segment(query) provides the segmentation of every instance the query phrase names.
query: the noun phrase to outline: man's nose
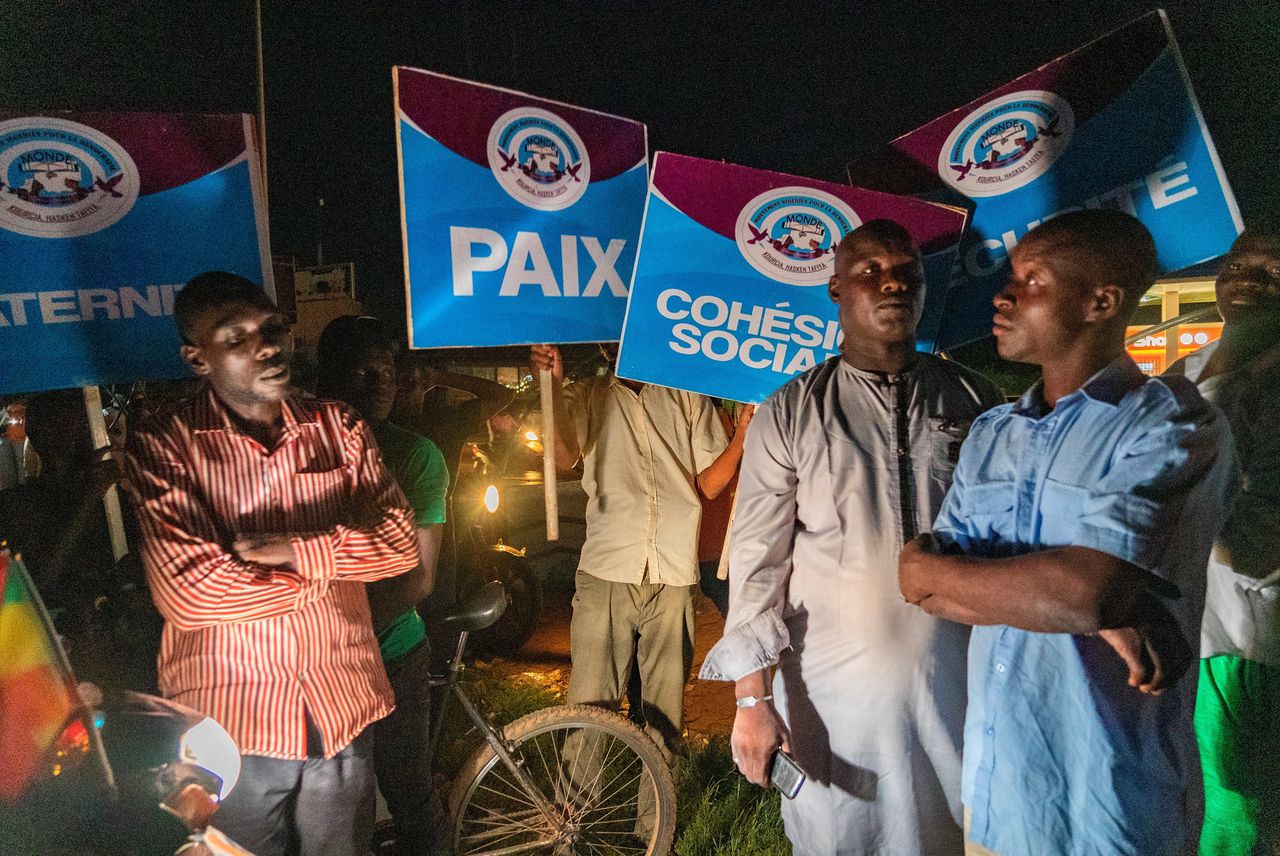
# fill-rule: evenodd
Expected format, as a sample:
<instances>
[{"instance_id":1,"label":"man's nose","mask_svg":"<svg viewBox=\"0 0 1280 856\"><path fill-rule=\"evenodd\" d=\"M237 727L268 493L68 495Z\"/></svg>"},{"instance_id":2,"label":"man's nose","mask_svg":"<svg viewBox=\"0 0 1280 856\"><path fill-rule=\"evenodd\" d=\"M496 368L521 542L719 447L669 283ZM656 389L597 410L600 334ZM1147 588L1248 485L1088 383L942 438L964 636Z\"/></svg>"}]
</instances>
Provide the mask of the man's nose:
<instances>
[{"instance_id":1,"label":"man's nose","mask_svg":"<svg viewBox=\"0 0 1280 856\"><path fill-rule=\"evenodd\" d=\"M1012 306L1014 301L1012 295L1007 285L993 297L993 305L997 310Z\"/></svg>"},{"instance_id":2,"label":"man's nose","mask_svg":"<svg viewBox=\"0 0 1280 856\"><path fill-rule=\"evenodd\" d=\"M911 291L919 287L919 281L910 274L898 271L890 271L884 274L880 286L882 293L897 293Z\"/></svg>"},{"instance_id":3,"label":"man's nose","mask_svg":"<svg viewBox=\"0 0 1280 856\"><path fill-rule=\"evenodd\" d=\"M289 332L263 332L259 331L258 339L257 355L259 359L267 359L275 356L284 350L289 337Z\"/></svg>"}]
</instances>

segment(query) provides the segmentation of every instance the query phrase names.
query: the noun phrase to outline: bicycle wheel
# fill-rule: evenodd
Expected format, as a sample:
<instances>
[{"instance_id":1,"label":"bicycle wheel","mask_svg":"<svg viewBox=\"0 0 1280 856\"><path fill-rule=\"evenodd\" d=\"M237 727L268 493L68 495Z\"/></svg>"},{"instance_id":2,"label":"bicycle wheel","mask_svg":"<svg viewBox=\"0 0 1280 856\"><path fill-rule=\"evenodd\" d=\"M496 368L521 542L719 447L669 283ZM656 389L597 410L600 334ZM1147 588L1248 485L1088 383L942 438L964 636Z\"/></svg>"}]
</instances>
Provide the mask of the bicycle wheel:
<instances>
[{"instance_id":1,"label":"bicycle wheel","mask_svg":"<svg viewBox=\"0 0 1280 856\"><path fill-rule=\"evenodd\" d=\"M544 812L488 744L473 753L456 780L450 801L456 851L459 856L504 856L524 853L560 856L605 856L609 854L667 854L675 832L675 787L671 772L661 751L643 731L613 712L582 704L545 709L518 719L503 730L516 758L551 809Z\"/></svg>"}]
</instances>

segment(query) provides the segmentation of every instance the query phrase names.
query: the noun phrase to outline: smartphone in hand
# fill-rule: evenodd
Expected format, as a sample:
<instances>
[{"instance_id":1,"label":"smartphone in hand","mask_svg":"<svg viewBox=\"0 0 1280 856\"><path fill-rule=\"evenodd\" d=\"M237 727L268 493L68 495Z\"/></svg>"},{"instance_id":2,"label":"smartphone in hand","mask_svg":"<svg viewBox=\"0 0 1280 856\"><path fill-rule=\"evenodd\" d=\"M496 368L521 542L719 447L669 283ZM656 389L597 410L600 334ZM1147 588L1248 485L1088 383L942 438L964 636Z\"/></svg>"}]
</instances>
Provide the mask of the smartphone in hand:
<instances>
[{"instance_id":1,"label":"smartphone in hand","mask_svg":"<svg viewBox=\"0 0 1280 856\"><path fill-rule=\"evenodd\" d=\"M797 795L806 778L806 774L788 753L779 748L775 753L770 764L769 784L777 788L785 798L792 799Z\"/></svg>"}]
</instances>

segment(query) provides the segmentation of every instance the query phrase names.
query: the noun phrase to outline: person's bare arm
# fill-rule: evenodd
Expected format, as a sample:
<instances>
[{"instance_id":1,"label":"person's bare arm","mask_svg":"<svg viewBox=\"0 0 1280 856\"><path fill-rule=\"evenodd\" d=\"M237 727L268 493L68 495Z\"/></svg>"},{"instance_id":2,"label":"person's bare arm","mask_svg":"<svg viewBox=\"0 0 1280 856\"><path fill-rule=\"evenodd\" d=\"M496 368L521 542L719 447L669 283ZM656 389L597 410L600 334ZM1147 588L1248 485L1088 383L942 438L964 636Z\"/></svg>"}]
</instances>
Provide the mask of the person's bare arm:
<instances>
[{"instance_id":1,"label":"person's bare arm","mask_svg":"<svg viewBox=\"0 0 1280 856\"><path fill-rule=\"evenodd\" d=\"M443 535L443 523L417 527L419 565L407 574L379 581L368 586L373 629L378 633L394 619L426 598L433 591L437 575L437 567Z\"/></svg>"},{"instance_id":2,"label":"person's bare arm","mask_svg":"<svg viewBox=\"0 0 1280 856\"><path fill-rule=\"evenodd\" d=\"M1074 546L1059 547L1013 557L990 559L939 553L932 535L923 534L904 546L899 558L901 592L905 599L935 615L971 625L1004 624L1033 632L1087 634L1110 628L1131 626L1152 575L1125 561L1093 549Z\"/></svg>"},{"instance_id":3,"label":"person's bare arm","mask_svg":"<svg viewBox=\"0 0 1280 856\"><path fill-rule=\"evenodd\" d=\"M1147 693L1158 694L1177 681L1192 664L1196 656L1175 619L1152 592L1153 586L1169 585L1134 565L1094 549L1076 546L1055 548L1012 558L984 559L938 553L932 535L925 534L908 543L900 555L900 585L903 597L933 615L971 625L1003 624L1034 632L1100 635L1123 659L1129 671L1129 684Z\"/></svg>"},{"instance_id":4,"label":"person's bare arm","mask_svg":"<svg viewBox=\"0 0 1280 856\"><path fill-rule=\"evenodd\" d=\"M706 499L715 499L731 482L737 472L741 462L747 429L755 410L755 405L744 405L738 412L734 434L727 446L715 461L697 475L697 487Z\"/></svg>"},{"instance_id":5,"label":"person's bare arm","mask_svg":"<svg viewBox=\"0 0 1280 856\"><path fill-rule=\"evenodd\" d=\"M551 372L556 443L555 452L557 466L563 470L569 470L576 465L581 456L581 450L579 446L574 424L570 419L563 388L563 365L561 356L557 347L553 345L533 345L531 349L531 365L536 370L547 370Z\"/></svg>"},{"instance_id":6,"label":"person's bare arm","mask_svg":"<svg viewBox=\"0 0 1280 856\"><path fill-rule=\"evenodd\" d=\"M790 752L789 734L771 700L757 702L754 706L737 708L731 732L731 749L733 761L743 775L752 783L763 787L769 784L769 763L778 748ZM735 698L740 699L750 696L761 699L770 694L768 670L764 669L745 676L735 682Z\"/></svg>"}]
</instances>

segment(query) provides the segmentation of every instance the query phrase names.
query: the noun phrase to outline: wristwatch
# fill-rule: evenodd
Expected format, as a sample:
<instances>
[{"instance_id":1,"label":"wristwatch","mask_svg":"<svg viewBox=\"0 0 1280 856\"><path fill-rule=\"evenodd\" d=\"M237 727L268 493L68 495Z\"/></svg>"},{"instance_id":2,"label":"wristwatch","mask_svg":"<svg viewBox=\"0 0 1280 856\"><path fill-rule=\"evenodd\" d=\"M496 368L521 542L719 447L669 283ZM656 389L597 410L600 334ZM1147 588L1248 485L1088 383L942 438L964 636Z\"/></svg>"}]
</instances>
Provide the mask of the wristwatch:
<instances>
[{"instance_id":1,"label":"wristwatch","mask_svg":"<svg viewBox=\"0 0 1280 856\"><path fill-rule=\"evenodd\" d=\"M753 707L762 702L771 701L773 698L773 694L761 696L748 696L737 698L735 703L738 708L748 708Z\"/></svg>"}]
</instances>

